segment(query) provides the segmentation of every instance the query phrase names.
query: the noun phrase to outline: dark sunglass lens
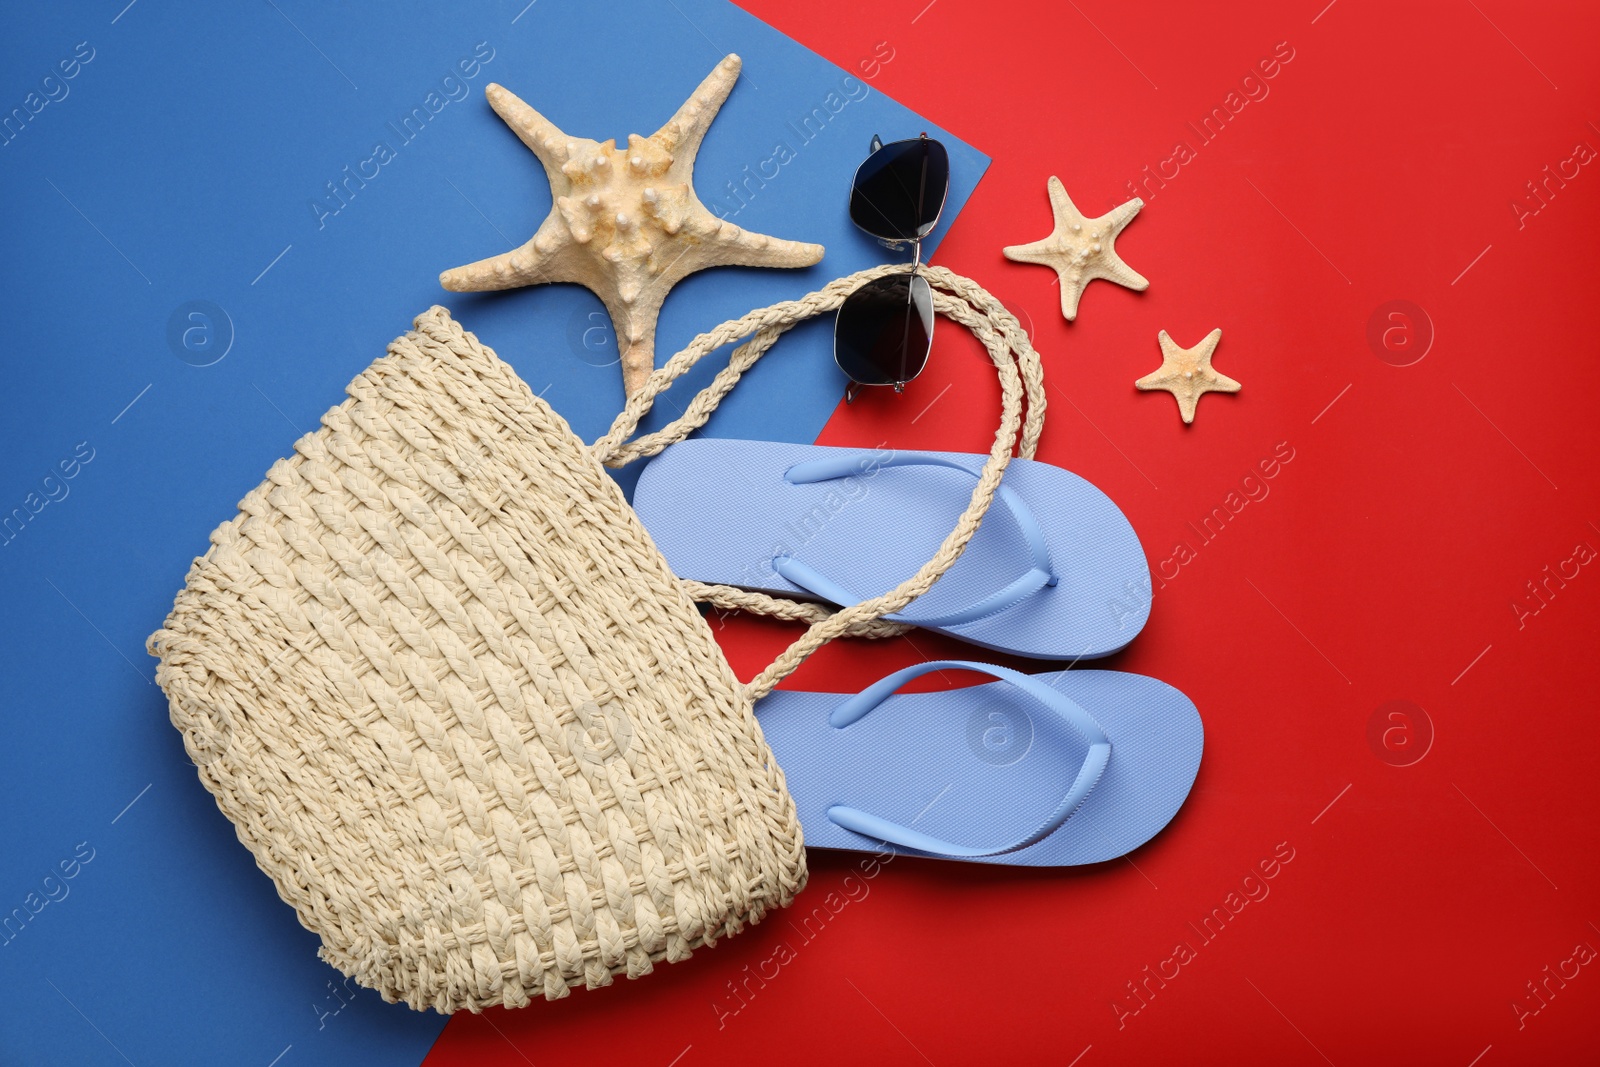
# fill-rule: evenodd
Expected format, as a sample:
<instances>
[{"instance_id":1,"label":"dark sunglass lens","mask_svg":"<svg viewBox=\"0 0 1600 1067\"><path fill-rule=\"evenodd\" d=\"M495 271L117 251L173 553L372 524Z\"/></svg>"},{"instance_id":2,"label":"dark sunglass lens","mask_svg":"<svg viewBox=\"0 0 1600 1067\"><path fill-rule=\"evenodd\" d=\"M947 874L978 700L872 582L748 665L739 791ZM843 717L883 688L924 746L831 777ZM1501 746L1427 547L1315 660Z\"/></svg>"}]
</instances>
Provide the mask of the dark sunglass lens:
<instances>
[{"instance_id":1,"label":"dark sunglass lens","mask_svg":"<svg viewBox=\"0 0 1600 1067\"><path fill-rule=\"evenodd\" d=\"M853 182L850 211L852 220L864 230L876 236L894 241L919 240L932 230L945 200L949 177L949 159L945 147L936 140L921 138L892 143L874 152L858 168Z\"/></svg>"},{"instance_id":2,"label":"dark sunglass lens","mask_svg":"<svg viewBox=\"0 0 1600 1067\"><path fill-rule=\"evenodd\" d=\"M930 286L920 274L903 273L876 279L853 292L839 308L835 333L835 360L851 380L864 385L891 385L909 381L921 373L927 361L933 329L933 310Z\"/></svg>"}]
</instances>

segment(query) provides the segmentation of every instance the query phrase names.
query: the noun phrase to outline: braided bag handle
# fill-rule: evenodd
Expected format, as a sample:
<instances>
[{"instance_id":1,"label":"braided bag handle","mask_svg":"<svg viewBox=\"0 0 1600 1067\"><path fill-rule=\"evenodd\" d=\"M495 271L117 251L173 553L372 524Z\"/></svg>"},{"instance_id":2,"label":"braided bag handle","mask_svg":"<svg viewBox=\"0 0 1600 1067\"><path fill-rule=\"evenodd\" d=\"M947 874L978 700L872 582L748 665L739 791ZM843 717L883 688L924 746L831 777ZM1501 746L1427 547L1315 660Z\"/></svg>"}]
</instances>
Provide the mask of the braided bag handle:
<instances>
[{"instance_id":1,"label":"braided bag handle","mask_svg":"<svg viewBox=\"0 0 1600 1067\"><path fill-rule=\"evenodd\" d=\"M908 628L883 622L881 617L901 610L926 591L958 560L991 504L1015 447L1020 455L1030 459L1036 451L1046 412L1040 359L1014 316L981 286L942 267L924 267L923 272L931 286L935 310L970 329L986 347L999 373L1002 391L1002 418L969 504L935 554L915 574L885 594L836 610L716 585L684 583L692 597L721 606L757 611L812 623L807 630L744 688L749 700L759 700L827 641L847 633L882 637ZM886 265L843 277L804 297L758 309L702 334L657 369L628 401L608 432L591 446L592 455L614 468L659 452L701 426L744 373L794 324L838 307L850 293L868 281L905 270L903 265ZM660 430L629 441L655 398L711 351L748 335L750 339L735 349L728 365L689 404L682 415ZM1028 400L1026 418L1021 410L1024 394Z\"/></svg>"},{"instance_id":2,"label":"braided bag handle","mask_svg":"<svg viewBox=\"0 0 1600 1067\"><path fill-rule=\"evenodd\" d=\"M1042 369L1039 357L1014 317L981 286L969 279L938 268L927 269L943 271L939 282L980 314L979 322L960 317L961 304L946 306L937 302L944 294L935 289L936 307L982 336L982 329L993 328L1000 332L1022 377L1027 403L1027 416L1016 454L1031 459L1035 453L1045 410ZM790 621L819 622L837 609L812 601L799 601L725 585L682 580L691 598L724 611L741 610ZM893 622L880 618L858 622L845 633L850 636L872 639L897 636L917 628L913 625ZM772 344L770 339L759 335L740 348L754 353L747 358L752 362ZM898 268L891 266L863 272L852 277L866 279L896 272ZM774 328L783 332L795 323L777 324Z\"/></svg>"}]
</instances>

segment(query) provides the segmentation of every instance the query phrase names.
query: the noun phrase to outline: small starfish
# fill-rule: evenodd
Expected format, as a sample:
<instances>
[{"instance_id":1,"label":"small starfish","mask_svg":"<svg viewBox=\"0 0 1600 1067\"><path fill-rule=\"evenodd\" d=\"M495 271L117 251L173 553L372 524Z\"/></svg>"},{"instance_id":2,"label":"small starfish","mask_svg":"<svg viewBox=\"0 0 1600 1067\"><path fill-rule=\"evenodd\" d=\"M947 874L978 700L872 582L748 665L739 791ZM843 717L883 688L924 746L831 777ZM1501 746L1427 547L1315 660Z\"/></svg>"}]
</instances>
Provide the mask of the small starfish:
<instances>
[{"instance_id":1,"label":"small starfish","mask_svg":"<svg viewBox=\"0 0 1600 1067\"><path fill-rule=\"evenodd\" d=\"M441 285L451 291L501 290L549 282L571 282L584 285L601 298L613 322L619 346L625 393L632 396L654 368L654 335L661 305L673 285L695 271L722 265L805 267L820 261L824 251L821 245L783 240L745 231L712 213L699 201L692 187L692 170L701 140L737 80L742 60L731 53L713 70L667 123L648 138L630 133L626 150L617 150L615 138L602 142L570 136L506 89L492 82L486 89L487 101L543 165L552 191L552 209L533 237L515 250L441 273Z\"/></svg>"},{"instance_id":2,"label":"small starfish","mask_svg":"<svg viewBox=\"0 0 1600 1067\"><path fill-rule=\"evenodd\" d=\"M1192 424L1198 400L1204 392L1238 393L1242 387L1240 383L1215 371L1211 364L1213 354L1221 338L1221 329L1212 330L1200 343L1190 349L1184 349L1177 345L1165 330L1160 331L1158 337L1163 354L1163 364L1158 370L1137 380L1134 385L1141 390L1163 390L1171 392L1177 400L1183 423Z\"/></svg>"},{"instance_id":3,"label":"small starfish","mask_svg":"<svg viewBox=\"0 0 1600 1067\"><path fill-rule=\"evenodd\" d=\"M1101 277L1139 292L1149 288L1148 280L1128 266L1116 253L1113 241L1144 205L1142 199L1134 198L1097 219L1088 219L1076 208L1057 177L1051 176L1047 184L1055 222L1055 229L1048 237L1030 244L1009 246L1003 249L1004 256L1014 261L1052 266L1058 272L1063 316L1069 321L1075 320L1081 295L1090 281Z\"/></svg>"}]
</instances>

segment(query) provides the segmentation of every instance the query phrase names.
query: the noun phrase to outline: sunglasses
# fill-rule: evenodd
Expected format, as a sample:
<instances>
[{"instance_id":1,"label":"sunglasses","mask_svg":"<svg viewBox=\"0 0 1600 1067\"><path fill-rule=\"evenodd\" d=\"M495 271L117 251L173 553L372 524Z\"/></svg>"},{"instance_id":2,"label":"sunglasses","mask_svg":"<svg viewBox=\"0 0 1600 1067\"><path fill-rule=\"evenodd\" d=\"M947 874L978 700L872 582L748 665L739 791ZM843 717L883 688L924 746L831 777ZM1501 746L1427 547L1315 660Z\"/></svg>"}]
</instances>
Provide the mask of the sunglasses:
<instances>
[{"instance_id":1,"label":"sunglasses","mask_svg":"<svg viewBox=\"0 0 1600 1067\"><path fill-rule=\"evenodd\" d=\"M869 156L857 169L851 186L850 216L854 224L891 250L900 251L909 243L913 248L913 261L908 272L875 279L852 292L838 309L834 340L834 361L849 379L844 400L852 402L862 387L891 385L898 393L925 368L931 346L934 319L931 287L921 273L921 242L937 225L949 187L949 156L943 144L926 136L884 144L875 134Z\"/></svg>"}]
</instances>

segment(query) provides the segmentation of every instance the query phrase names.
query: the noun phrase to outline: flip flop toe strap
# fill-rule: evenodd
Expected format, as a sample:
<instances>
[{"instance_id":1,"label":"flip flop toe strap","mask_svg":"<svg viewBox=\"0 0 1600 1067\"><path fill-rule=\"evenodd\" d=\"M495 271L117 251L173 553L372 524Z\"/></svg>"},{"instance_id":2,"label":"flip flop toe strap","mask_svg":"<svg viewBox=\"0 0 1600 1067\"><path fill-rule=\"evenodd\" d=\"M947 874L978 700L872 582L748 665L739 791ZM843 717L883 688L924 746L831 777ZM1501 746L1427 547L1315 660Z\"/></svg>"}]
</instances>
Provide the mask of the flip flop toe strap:
<instances>
[{"instance_id":1,"label":"flip flop toe strap","mask_svg":"<svg viewBox=\"0 0 1600 1067\"><path fill-rule=\"evenodd\" d=\"M1048 545L1042 526L1020 496L1002 482L996 494L1012 515L1032 555L1030 568L1003 588L962 607L936 616L910 615L904 612L884 616L890 620L926 627L952 626L975 621L1010 607L1043 588L1056 585L1058 579L1053 570ZM783 478L791 484L800 485L871 474L888 467L923 466L944 467L977 477L967 466L943 457L913 453L881 458L850 454L803 462L788 468ZM784 555L773 558L773 569L785 579L815 595L839 605L852 605L864 599L803 561Z\"/></svg>"},{"instance_id":2,"label":"flip flop toe strap","mask_svg":"<svg viewBox=\"0 0 1600 1067\"><path fill-rule=\"evenodd\" d=\"M863 718L909 680L940 669L957 669L983 673L1018 687L1052 711L1085 739L1089 747L1072 783L1059 803L1034 830L1019 840L997 847L976 847L950 842L840 803L829 807L827 817L840 827L869 838L935 856L957 859L978 859L1014 852L1035 844L1059 828L1095 788L1110 758L1112 744L1102 728L1087 711L1058 691L1033 677L1004 667L967 661L933 661L917 664L887 676L837 706L828 720L835 729L844 729Z\"/></svg>"}]
</instances>

